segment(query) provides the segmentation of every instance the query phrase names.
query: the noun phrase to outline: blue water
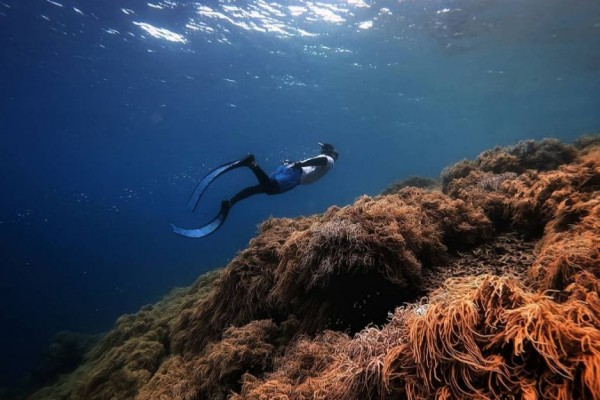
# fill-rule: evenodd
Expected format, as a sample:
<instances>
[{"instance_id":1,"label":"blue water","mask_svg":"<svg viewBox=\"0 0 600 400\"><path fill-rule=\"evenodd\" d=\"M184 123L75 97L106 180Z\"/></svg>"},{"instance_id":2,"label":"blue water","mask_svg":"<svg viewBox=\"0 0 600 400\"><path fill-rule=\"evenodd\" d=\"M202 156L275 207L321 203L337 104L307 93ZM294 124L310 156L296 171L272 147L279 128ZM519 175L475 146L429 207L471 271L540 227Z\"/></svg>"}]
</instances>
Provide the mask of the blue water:
<instances>
[{"instance_id":1,"label":"blue water","mask_svg":"<svg viewBox=\"0 0 600 400\"><path fill-rule=\"evenodd\" d=\"M375 195L395 179L416 175L435 177L447 165L497 145L511 144L521 139L555 137L569 142L581 134L600 131L600 2L587 0L537 0L291 1L287 2L249 1L140 1L0 0L0 167L0 233L1 237L0 306L0 386L14 382L34 366L51 337L58 331L100 332L108 330L119 315L134 312L142 305L156 301L173 287L188 285L201 273L226 264L255 234L257 224L270 216L298 216L321 212L332 204L345 205L364 194ZM251 152L266 170L274 170L282 159L300 159L317 153L319 140L333 143L341 154L335 169L317 183L277 196L255 196L235 206L221 231L197 241L173 235L169 223L194 229L214 216L222 200L256 181L249 171L235 171L221 178L208 191L194 215L184 207L197 181L213 167Z\"/></svg>"}]
</instances>

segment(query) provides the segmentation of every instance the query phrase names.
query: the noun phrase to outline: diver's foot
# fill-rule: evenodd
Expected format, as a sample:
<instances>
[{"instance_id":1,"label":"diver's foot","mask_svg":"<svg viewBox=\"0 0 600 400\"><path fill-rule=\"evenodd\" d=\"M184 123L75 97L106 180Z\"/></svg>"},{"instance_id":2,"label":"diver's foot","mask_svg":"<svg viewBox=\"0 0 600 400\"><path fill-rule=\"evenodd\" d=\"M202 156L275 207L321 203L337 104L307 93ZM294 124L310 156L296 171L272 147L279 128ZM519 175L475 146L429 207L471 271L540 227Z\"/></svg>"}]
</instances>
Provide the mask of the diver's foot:
<instances>
[{"instance_id":1,"label":"diver's foot","mask_svg":"<svg viewBox=\"0 0 600 400\"><path fill-rule=\"evenodd\" d=\"M248 155L239 161L240 166L241 165L248 166L256 166L256 163L255 158L253 154L250 154Z\"/></svg>"}]
</instances>

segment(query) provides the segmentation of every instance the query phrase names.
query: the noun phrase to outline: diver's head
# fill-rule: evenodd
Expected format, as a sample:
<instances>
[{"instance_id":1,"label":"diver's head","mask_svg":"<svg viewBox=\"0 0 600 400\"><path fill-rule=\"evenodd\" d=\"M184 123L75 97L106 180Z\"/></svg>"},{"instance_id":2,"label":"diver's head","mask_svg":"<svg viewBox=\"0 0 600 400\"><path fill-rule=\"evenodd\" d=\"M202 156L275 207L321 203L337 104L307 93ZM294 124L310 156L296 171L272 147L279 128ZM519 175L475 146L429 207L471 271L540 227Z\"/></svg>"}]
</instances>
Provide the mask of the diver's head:
<instances>
[{"instance_id":1,"label":"diver's head","mask_svg":"<svg viewBox=\"0 0 600 400\"><path fill-rule=\"evenodd\" d=\"M336 161L339 155L339 154L335 149L333 145L326 143L318 143L321 147L321 154L323 154L327 155L331 157Z\"/></svg>"}]
</instances>

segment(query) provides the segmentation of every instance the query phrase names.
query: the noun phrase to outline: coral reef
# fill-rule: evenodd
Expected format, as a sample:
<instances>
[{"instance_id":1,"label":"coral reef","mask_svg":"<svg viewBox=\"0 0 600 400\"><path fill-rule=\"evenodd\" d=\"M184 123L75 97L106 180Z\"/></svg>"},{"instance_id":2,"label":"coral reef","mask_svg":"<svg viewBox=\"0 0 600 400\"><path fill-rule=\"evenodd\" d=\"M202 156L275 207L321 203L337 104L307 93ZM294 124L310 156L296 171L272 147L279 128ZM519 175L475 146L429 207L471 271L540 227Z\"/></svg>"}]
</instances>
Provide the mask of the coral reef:
<instances>
[{"instance_id":1,"label":"coral reef","mask_svg":"<svg viewBox=\"0 0 600 400\"><path fill-rule=\"evenodd\" d=\"M201 278L192 288L178 292L136 314L122 317L111 332L95 345L75 371L32 395L30 399L233 399L448 399L517 398L600 399L600 140L586 136L571 146L554 140L528 141L482 153L475 161L461 161L442 173L443 190L418 188L410 185L373 198L364 196L346 207L332 207L322 215L291 219L270 219L262 224L256 237L224 269Z\"/></svg>"}]
</instances>

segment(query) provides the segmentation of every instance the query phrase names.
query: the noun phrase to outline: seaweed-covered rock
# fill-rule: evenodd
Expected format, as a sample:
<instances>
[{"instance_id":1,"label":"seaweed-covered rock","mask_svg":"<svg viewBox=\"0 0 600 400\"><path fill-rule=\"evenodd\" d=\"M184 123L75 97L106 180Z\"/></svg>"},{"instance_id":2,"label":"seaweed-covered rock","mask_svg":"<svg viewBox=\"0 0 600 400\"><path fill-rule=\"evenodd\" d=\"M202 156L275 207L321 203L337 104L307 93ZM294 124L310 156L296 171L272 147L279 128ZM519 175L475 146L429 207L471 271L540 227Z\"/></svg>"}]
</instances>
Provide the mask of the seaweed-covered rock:
<instances>
[{"instance_id":1,"label":"seaweed-covered rock","mask_svg":"<svg viewBox=\"0 0 600 400\"><path fill-rule=\"evenodd\" d=\"M32 371L30 379L37 385L43 386L56 380L61 374L65 374L70 372L77 368L84 359L84 357L98 340L100 339L99 335L93 335L65 331L56 333L38 366Z\"/></svg>"},{"instance_id":2,"label":"seaweed-covered rock","mask_svg":"<svg viewBox=\"0 0 600 400\"><path fill-rule=\"evenodd\" d=\"M405 188L397 195L360 198L352 205L341 208L332 206L323 216L298 219L270 220L262 226L258 236L229 264L208 297L179 315L174 332L174 348L176 352L199 351L211 340L218 339L221 333L230 325L238 326L268 316L277 320L291 314L298 316L300 333L313 333L328 327L357 331L372 322L384 322L387 314L395 305L414 300L422 291L422 269L444 261L449 248L467 248L492 236L491 224L482 212L457 199L452 199L438 191L430 192L414 188Z\"/></svg>"},{"instance_id":3,"label":"seaweed-covered rock","mask_svg":"<svg viewBox=\"0 0 600 400\"><path fill-rule=\"evenodd\" d=\"M585 149L597 146L600 146L600 133L595 133L597 134L584 135L575 140L573 144L577 149L581 151L585 151Z\"/></svg>"},{"instance_id":4,"label":"seaweed-covered rock","mask_svg":"<svg viewBox=\"0 0 600 400\"><path fill-rule=\"evenodd\" d=\"M142 387L148 383L168 354L170 345L170 324L178 313L195 299L204 297L219 272L215 271L202 276L189 288L176 290L164 299L153 305L144 307L136 314L122 316L111 331L101 338L86 356L83 363L69 375L62 376L52 385L41 389L28 398L33 399L132 399Z\"/></svg>"},{"instance_id":5,"label":"seaweed-covered rock","mask_svg":"<svg viewBox=\"0 0 600 400\"><path fill-rule=\"evenodd\" d=\"M199 283L133 315L122 317L75 371L34 394L31 399L160 399L195 400L292 399L553 398L600 398L600 147L594 139L587 139L575 148L555 141L527 142L483 153L474 161L464 161L446 172L444 191L405 187L390 195L360 198L346 207L332 207L322 215L291 219L270 219L261 225L258 235L221 271L201 279Z\"/></svg>"},{"instance_id":6,"label":"seaweed-covered rock","mask_svg":"<svg viewBox=\"0 0 600 400\"><path fill-rule=\"evenodd\" d=\"M414 187L424 189L439 189L441 186L439 180L423 177L410 177L406 179L394 182L386 187L381 193L382 195L386 195L398 193L402 189L406 187Z\"/></svg>"},{"instance_id":7,"label":"seaweed-covered rock","mask_svg":"<svg viewBox=\"0 0 600 400\"><path fill-rule=\"evenodd\" d=\"M403 393L408 398L426 398L435 397L473 399L480 398L503 398L509 393L516 398L599 398L600 388L597 373L600 360L600 331L596 322L600 316L581 302L558 303L541 293L531 292L511 278L484 275L479 277L447 281L446 285L432 297L425 310L412 307L400 311L398 318L403 328L405 341L392 348L385 354L382 378L389 393Z\"/></svg>"},{"instance_id":8,"label":"seaweed-covered rock","mask_svg":"<svg viewBox=\"0 0 600 400\"><path fill-rule=\"evenodd\" d=\"M270 320L259 320L240 327L230 327L224 332L221 340L208 344L204 350L198 355L185 357L175 355L166 360L151 380L143 387L135 398L139 400L150 400L163 398L174 399L225 399L232 390L238 390L241 386L241 378L243 374L251 373L260 375L263 371L272 369L272 362L275 354L276 338L281 336L280 328Z\"/></svg>"},{"instance_id":9,"label":"seaweed-covered rock","mask_svg":"<svg viewBox=\"0 0 600 400\"><path fill-rule=\"evenodd\" d=\"M596 369L600 360L600 331L596 322L600 316L581 302L558 303L541 293L532 293L511 277L482 276L448 280L427 302L398 309L383 328L367 328L353 337L326 331L313 339L299 338L276 363L276 370L262 379L246 376L241 392L234 399L288 398L293 399L312 398L316 392L323 399L404 398L503 398L509 393L517 398L559 398L565 393L570 398L597 398L600 392Z\"/></svg>"},{"instance_id":10,"label":"seaweed-covered rock","mask_svg":"<svg viewBox=\"0 0 600 400\"><path fill-rule=\"evenodd\" d=\"M578 155L577 149L571 145L565 144L555 139L544 139L538 143L532 140L521 141L514 145L505 147L498 147L483 152L474 161L463 160L454 165L443 170L441 176L443 190L446 190L448 186L453 180L466 177L474 170L485 172L490 172L495 174L514 173L520 174L529 169L544 171L556 169L558 166L572 162Z\"/></svg>"},{"instance_id":11,"label":"seaweed-covered rock","mask_svg":"<svg viewBox=\"0 0 600 400\"><path fill-rule=\"evenodd\" d=\"M209 342L216 339L231 325L243 325L254 319L264 319L269 317L271 310L266 300L274 283L273 268L279 259L279 255L284 244L295 232L310 228L316 217L311 218L283 219L269 219L260 226L258 235L250 241L249 245L234 258L216 281L213 289L206 298L202 298L182 310L174 321L174 330L172 334L173 351L179 353L198 352Z\"/></svg>"},{"instance_id":12,"label":"seaweed-covered rock","mask_svg":"<svg viewBox=\"0 0 600 400\"><path fill-rule=\"evenodd\" d=\"M555 169L561 165L574 161L578 153L574 146L563 143L556 139L544 139L538 142L531 140L523 141L519 142L515 145L506 147L505 151L510 155L516 157L518 164L515 171L500 170L499 172L520 172L525 169L534 169L540 171L545 171Z\"/></svg>"}]
</instances>

